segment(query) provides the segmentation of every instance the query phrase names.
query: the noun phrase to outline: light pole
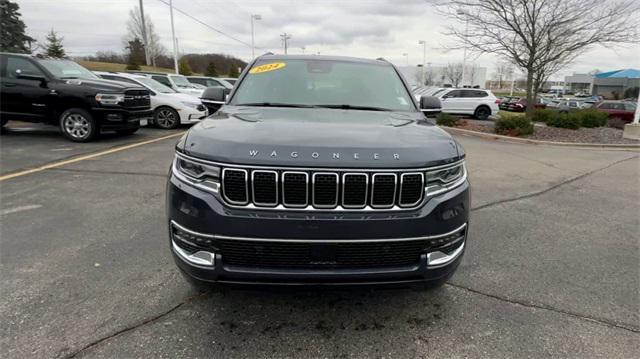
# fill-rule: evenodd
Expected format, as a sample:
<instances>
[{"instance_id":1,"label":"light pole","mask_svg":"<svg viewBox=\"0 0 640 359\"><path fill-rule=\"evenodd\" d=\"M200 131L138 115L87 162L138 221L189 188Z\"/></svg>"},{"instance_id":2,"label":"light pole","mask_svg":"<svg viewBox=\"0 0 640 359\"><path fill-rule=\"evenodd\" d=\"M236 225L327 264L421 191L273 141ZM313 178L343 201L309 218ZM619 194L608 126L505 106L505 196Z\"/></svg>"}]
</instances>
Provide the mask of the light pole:
<instances>
[{"instance_id":1,"label":"light pole","mask_svg":"<svg viewBox=\"0 0 640 359\"><path fill-rule=\"evenodd\" d=\"M407 53L403 53L402 56L404 56L406 59L406 65L408 68L409 64L409 54Z\"/></svg>"},{"instance_id":2,"label":"light pole","mask_svg":"<svg viewBox=\"0 0 640 359\"><path fill-rule=\"evenodd\" d=\"M421 86L424 86L425 84L425 75L426 55L426 41L424 40L419 40L419 44L423 45L423 53L422 70L421 79L422 83Z\"/></svg>"},{"instance_id":3,"label":"light pole","mask_svg":"<svg viewBox=\"0 0 640 359\"><path fill-rule=\"evenodd\" d=\"M286 33L284 33L279 36L281 37L283 41L284 52L285 56L287 54L288 46L288 40L291 39L291 35Z\"/></svg>"},{"instance_id":4,"label":"light pole","mask_svg":"<svg viewBox=\"0 0 640 359\"><path fill-rule=\"evenodd\" d=\"M179 73L178 66L178 59L177 46L175 34L174 20L173 11L172 0L169 0L170 14L171 26L172 38L174 57L174 63L175 73L177 74Z\"/></svg>"},{"instance_id":5,"label":"light pole","mask_svg":"<svg viewBox=\"0 0 640 359\"><path fill-rule=\"evenodd\" d=\"M252 14L251 17L251 42L252 54L252 58L255 58L255 54L254 37L254 20L256 20L257 21L262 19L260 14Z\"/></svg>"},{"instance_id":6,"label":"light pole","mask_svg":"<svg viewBox=\"0 0 640 359\"><path fill-rule=\"evenodd\" d=\"M461 82L462 87L464 87L465 76L466 70L466 63L467 49L466 42L468 34L468 13L460 9L459 8L456 12L457 15L462 15L467 16L465 23L465 41L463 57L462 79Z\"/></svg>"},{"instance_id":7,"label":"light pole","mask_svg":"<svg viewBox=\"0 0 640 359\"><path fill-rule=\"evenodd\" d=\"M150 65L150 56L149 52L147 35L146 31L146 27L144 11L143 0L139 0L140 13L141 17L142 33L144 47L145 59L145 63L146 65Z\"/></svg>"},{"instance_id":8,"label":"light pole","mask_svg":"<svg viewBox=\"0 0 640 359\"><path fill-rule=\"evenodd\" d=\"M623 132L623 138L640 140L640 94L639 94L636 105L634 116L632 123L625 124Z\"/></svg>"}]
</instances>

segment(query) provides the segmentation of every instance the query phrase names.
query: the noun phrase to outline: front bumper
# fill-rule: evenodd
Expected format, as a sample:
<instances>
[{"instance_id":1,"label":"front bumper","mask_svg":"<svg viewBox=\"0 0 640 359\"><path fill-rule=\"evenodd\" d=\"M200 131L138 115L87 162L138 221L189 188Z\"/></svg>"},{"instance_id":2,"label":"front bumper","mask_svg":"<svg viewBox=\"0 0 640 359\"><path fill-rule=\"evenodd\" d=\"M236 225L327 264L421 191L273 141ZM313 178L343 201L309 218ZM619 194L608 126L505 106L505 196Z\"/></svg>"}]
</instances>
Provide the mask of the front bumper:
<instances>
[{"instance_id":1,"label":"front bumper","mask_svg":"<svg viewBox=\"0 0 640 359\"><path fill-rule=\"evenodd\" d=\"M218 196L191 186L171 174L167 186L167 210L169 219L170 245L176 264L186 275L200 282L266 285L405 285L437 281L450 276L457 267L466 247L469 206L469 186L468 181L451 191L432 198L419 208L410 211L392 212L385 211L336 213L331 211L305 212L235 209L225 206ZM254 266L237 264L225 259L225 250L185 250L183 242L173 234L176 229L199 236L204 240L253 241L303 242L314 246L314 250L323 251L322 247L347 241L356 244L418 240L436 240L452 233L462 233L462 237L456 240L446 251L426 250L416 255L415 262L392 266L351 266L347 268L323 267L322 262L316 268ZM268 249L265 245L263 255L269 256Z\"/></svg>"},{"instance_id":2,"label":"front bumper","mask_svg":"<svg viewBox=\"0 0 640 359\"><path fill-rule=\"evenodd\" d=\"M208 116L206 109L201 110L197 109L187 108L189 107L183 107L179 112L180 120L181 124L191 124L199 122Z\"/></svg>"},{"instance_id":3,"label":"front bumper","mask_svg":"<svg viewBox=\"0 0 640 359\"><path fill-rule=\"evenodd\" d=\"M149 109L141 110L129 110L122 108L116 108L96 107L91 109L93 114L99 119L101 128L106 129L113 130L137 128L140 127L140 123L141 121L145 122L151 120L153 116L153 112Z\"/></svg>"}]
</instances>

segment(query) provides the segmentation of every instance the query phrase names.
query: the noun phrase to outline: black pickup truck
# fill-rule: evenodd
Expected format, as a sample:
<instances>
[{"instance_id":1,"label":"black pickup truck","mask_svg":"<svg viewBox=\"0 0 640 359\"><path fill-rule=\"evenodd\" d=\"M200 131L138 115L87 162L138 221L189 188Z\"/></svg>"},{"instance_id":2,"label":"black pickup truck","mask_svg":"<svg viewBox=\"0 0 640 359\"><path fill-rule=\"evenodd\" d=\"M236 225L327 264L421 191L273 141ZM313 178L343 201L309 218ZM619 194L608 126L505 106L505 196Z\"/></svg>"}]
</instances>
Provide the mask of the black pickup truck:
<instances>
[{"instance_id":1,"label":"black pickup truck","mask_svg":"<svg viewBox=\"0 0 640 359\"><path fill-rule=\"evenodd\" d=\"M91 72L73 61L62 59L41 58L28 55L0 53L0 118L2 127L10 120L46 123L58 126L64 135L72 141L81 142L92 141L101 131L112 130L124 134L132 134L152 116L149 93L146 89L118 82L102 80Z\"/></svg>"},{"instance_id":2,"label":"black pickup truck","mask_svg":"<svg viewBox=\"0 0 640 359\"><path fill-rule=\"evenodd\" d=\"M426 114L440 109L439 99L424 96L416 103L406 82L394 66L383 59L371 60L344 57L264 55L248 65L230 95L220 88L210 91L207 101L222 105L216 113L191 128L176 146L176 154L167 185L169 244L177 265L191 282L196 284L223 283L257 285L440 285L453 274L460 261L466 246L469 216L469 188L463 148L447 133L433 124Z\"/></svg>"}]
</instances>

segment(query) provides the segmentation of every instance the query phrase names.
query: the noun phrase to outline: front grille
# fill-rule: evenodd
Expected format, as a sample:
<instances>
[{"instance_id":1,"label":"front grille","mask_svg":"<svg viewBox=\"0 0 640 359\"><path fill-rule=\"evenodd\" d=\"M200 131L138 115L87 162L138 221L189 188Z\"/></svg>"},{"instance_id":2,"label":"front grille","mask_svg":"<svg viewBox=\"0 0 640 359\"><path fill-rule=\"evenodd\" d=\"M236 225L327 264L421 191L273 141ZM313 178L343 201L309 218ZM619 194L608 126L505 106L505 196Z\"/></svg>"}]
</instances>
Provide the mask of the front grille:
<instances>
[{"instance_id":1,"label":"front grille","mask_svg":"<svg viewBox=\"0 0 640 359\"><path fill-rule=\"evenodd\" d=\"M343 209L370 209L411 208L416 206L422 201L424 194L424 175L420 172L357 172L319 171L307 170L303 171L243 169L229 167L223 169L222 189L223 197L230 204L243 206L251 204L257 207L272 208L282 205L287 208Z\"/></svg>"},{"instance_id":2,"label":"front grille","mask_svg":"<svg viewBox=\"0 0 640 359\"><path fill-rule=\"evenodd\" d=\"M419 263L421 255L433 251L451 252L461 245L466 235L466 225L453 232L439 236L407 240L382 240L338 241L328 242L308 240L304 241L250 240L236 238L202 237L198 234L192 235L172 225L172 237L176 244L190 253L200 250L211 251L221 255L224 264L229 265L254 268L309 269L337 269L372 268L413 266Z\"/></svg>"},{"instance_id":3,"label":"front grille","mask_svg":"<svg viewBox=\"0 0 640 359\"><path fill-rule=\"evenodd\" d=\"M124 93L125 96L124 99L123 107L128 108L146 108L150 107L150 96L148 91L144 90L126 90Z\"/></svg>"}]
</instances>

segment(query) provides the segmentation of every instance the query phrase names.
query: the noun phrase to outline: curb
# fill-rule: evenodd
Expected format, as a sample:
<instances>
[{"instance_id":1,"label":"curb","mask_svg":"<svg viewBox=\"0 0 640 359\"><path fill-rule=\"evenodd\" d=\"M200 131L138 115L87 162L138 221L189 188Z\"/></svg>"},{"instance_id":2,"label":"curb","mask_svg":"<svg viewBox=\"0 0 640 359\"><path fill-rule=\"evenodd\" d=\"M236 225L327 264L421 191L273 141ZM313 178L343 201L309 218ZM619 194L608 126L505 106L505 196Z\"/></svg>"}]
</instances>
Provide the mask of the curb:
<instances>
[{"instance_id":1,"label":"curb","mask_svg":"<svg viewBox=\"0 0 640 359\"><path fill-rule=\"evenodd\" d=\"M493 140L516 143L523 143L535 145L548 145L570 147L593 148L613 149L622 150L635 150L640 151L640 143L636 144L613 144L591 143L578 143L562 142L537 140L500 135L463 129L439 126L444 130L452 134L466 135L486 139Z\"/></svg>"}]
</instances>

